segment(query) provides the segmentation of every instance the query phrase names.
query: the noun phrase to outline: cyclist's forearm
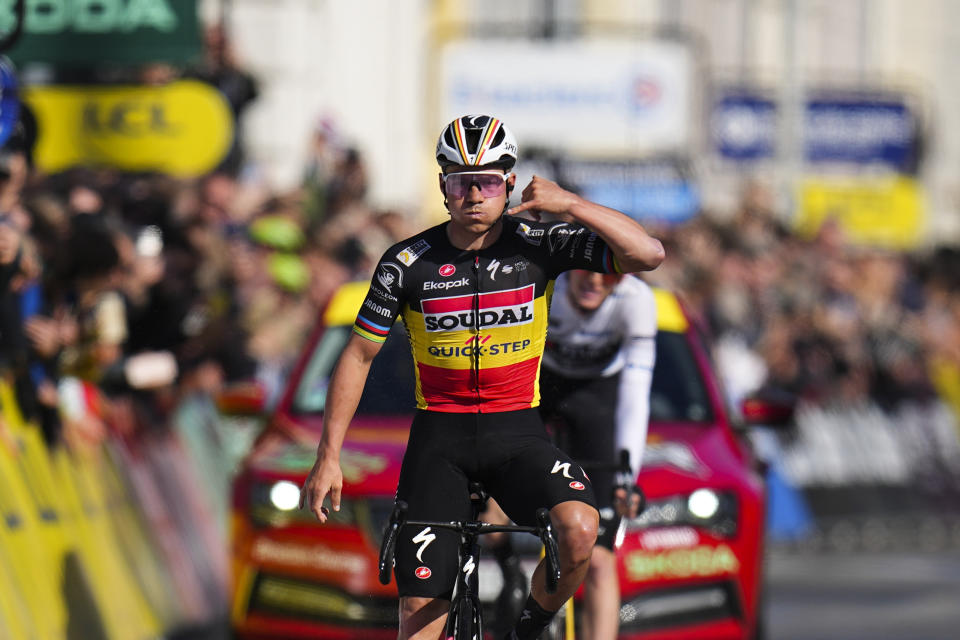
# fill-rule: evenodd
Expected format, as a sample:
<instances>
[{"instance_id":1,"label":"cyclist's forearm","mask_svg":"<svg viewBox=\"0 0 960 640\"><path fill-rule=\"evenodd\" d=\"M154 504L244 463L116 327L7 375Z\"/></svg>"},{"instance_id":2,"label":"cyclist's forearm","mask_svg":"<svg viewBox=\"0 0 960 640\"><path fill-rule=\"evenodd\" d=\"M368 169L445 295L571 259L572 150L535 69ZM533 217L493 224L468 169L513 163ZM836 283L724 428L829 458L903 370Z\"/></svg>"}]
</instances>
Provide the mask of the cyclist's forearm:
<instances>
[{"instance_id":1,"label":"cyclist's forearm","mask_svg":"<svg viewBox=\"0 0 960 640\"><path fill-rule=\"evenodd\" d=\"M653 270L662 263L665 255L663 245L658 239L651 237L639 223L620 212L589 201L579 197L570 210L570 214L579 222L598 234L608 245L616 258L619 269L625 273Z\"/></svg>"},{"instance_id":2,"label":"cyclist's forearm","mask_svg":"<svg viewBox=\"0 0 960 640\"><path fill-rule=\"evenodd\" d=\"M359 403L369 370L374 357L381 346L355 335L353 335L343 352L331 378L324 415L324 427L317 453L319 459L337 460L350 423Z\"/></svg>"},{"instance_id":3,"label":"cyclist's forearm","mask_svg":"<svg viewBox=\"0 0 960 640\"><path fill-rule=\"evenodd\" d=\"M634 477L640 469L647 436L649 413L649 391L652 378L652 369L635 365L628 365L621 373L618 402L616 414L616 430L615 439L617 451L625 449L630 453L630 467Z\"/></svg>"}]
</instances>

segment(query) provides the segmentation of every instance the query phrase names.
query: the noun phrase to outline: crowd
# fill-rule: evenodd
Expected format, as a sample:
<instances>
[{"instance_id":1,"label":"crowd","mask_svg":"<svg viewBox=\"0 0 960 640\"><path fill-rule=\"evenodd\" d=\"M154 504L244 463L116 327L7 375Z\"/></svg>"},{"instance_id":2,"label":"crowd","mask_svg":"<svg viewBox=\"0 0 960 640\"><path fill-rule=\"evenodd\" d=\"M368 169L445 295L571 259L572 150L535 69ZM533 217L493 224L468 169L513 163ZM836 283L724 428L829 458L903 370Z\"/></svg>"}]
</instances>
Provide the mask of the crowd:
<instances>
[{"instance_id":1,"label":"crowd","mask_svg":"<svg viewBox=\"0 0 960 640\"><path fill-rule=\"evenodd\" d=\"M399 212L372 209L366 198L368 179L363 158L329 119L321 119L311 133L301 187L279 195L244 171L241 137L219 170L194 180L100 169L74 169L58 175L41 175L33 166L28 137L21 129L3 146L0 159L0 371L16 383L17 398L26 415L42 424L48 442L97 436L112 396L149 389L154 411L171 407L180 394L215 390L228 381L257 379L274 395L312 323L332 292L343 282L367 278L382 250L417 230L423 223ZM716 344L719 364L735 396L764 385L790 391L822 405L872 402L886 408L942 396L960 413L960 251L946 247L914 255L859 246L846 239L839 224L827 223L813 239L793 234L762 188L751 187L734 216L701 215L682 225L651 229L667 246L667 262L647 279L679 291ZM256 96L256 84L237 68L214 31L207 35L217 53L193 74L225 89L237 114Z\"/></svg>"},{"instance_id":2,"label":"crowd","mask_svg":"<svg viewBox=\"0 0 960 640\"><path fill-rule=\"evenodd\" d=\"M793 233L771 203L770 193L755 185L747 189L737 213L722 221L704 214L679 227L659 231L667 246L668 262L651 279L680 291L713 338L718 362L732 395L738 396L762 385L788 391L820 406L855 406L871 403L889 411L904 403L928 401L938 396L952 404L960 417L960 250L942 246L910 254L852 243L836 220L826 222L812 238Z\"/></svg>"},{"instance_id":3,"label":"crowd","mask_svg":"<svg viewBox=\"0 0 960 640\"><path fill-rule=\"evenodd\" d=\"M408 234L405 218L396 212L373 210L365 200L367 177L361 155L341 140L331 122L324 120L314 130L302 188L283 194L274 193L243 168L242 154L233 150L218 170L197 179L178 179L155 173L131 174L104 168L76 168L57 175L43 175L33 165L29 136L21 125L0 152L0 373L15 384L18 403L27 417L41 424L48 443L95 441L108 427L114 398L134 396L148 400L137 405L162 420L185 394L215 391L228 382L256 379L275 397L282 378L328 297L342 282L366 277L382 250Z\"/></svg>"}]
</instances>

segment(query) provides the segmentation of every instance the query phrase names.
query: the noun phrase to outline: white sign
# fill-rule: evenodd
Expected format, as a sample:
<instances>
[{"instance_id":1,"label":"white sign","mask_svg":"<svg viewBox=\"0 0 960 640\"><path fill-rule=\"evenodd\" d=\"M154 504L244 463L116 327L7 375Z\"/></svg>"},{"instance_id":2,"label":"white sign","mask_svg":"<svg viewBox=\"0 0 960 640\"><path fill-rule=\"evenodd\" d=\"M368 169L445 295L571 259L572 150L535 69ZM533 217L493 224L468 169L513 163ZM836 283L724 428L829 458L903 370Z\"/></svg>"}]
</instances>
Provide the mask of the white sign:
<instances>
[{"instance_id":1,"label":"white sign","mask_svg":"<svg viewBox=\"0 0 960 640\"><path fill-rule=\"evenodd\" d=\"M521 150L532 145L595 154L636 154L683 150L688 146L692 119L694 59L689 46L681 41L611 41L515 42L500 40L468 40L447 44L442 53L441 76L441 115L444 123L464 114L488 113L504 121L518 138Z\"/></svg>"}]
</instances>

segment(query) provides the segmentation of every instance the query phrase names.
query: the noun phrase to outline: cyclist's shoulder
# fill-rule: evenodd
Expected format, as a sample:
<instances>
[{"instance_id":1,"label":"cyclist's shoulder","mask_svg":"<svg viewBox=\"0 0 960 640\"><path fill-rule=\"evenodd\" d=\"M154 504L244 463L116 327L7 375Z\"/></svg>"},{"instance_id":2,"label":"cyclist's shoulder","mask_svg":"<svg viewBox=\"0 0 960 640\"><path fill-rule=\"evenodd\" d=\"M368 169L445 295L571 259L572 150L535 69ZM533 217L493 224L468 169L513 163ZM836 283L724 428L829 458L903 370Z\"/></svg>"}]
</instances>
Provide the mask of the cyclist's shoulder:
<instances>
[{"instance_id":1,"label":"cyclist's shoulder","mask_svg":"<svg viewBox=\"0 0 960 640\"><path fill-rule=\"evenodd\" d=\"M541 221L511 216L504 216L504 237L514 241L519 241L519 245L530 251L542 250L552 254L571 237L587 229L580 224L558 220Z\"/></svg>"},{"instance_id":2,"label":"cyclist's shoulder","mask_svg":"<svg viewBox=\"0 0 960 640\"><path fill-rule=\"evenodd\" d=\"M634 275L626 274L614 290L613 295L617 302L620 312L628 326L637 327L643 327L645 331L656 324L656 300L653 290L649 284Z\"/></svg>"},{"instance_id":3,"label":"cyclist's shoulder","mask_svg":"<svg viewBox=\"0 0 960 640\"><path fill-rule=\"evenodd\" d=\"M396 262L408 268L413 266L422 256L432 251L449 249L451 246L444 231L444 222L410 236L391 245L383 254L381 261Z\"/></svg>"}]
</instances>

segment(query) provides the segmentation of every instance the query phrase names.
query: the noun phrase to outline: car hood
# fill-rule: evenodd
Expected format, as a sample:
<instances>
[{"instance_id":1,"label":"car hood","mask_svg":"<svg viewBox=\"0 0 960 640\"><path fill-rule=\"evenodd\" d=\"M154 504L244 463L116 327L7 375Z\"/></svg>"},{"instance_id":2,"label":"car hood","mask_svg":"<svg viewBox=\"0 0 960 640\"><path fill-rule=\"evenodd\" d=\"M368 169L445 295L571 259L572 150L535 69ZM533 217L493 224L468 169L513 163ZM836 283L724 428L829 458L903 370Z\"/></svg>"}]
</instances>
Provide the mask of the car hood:
<instances>
[{"instance_id":1,"label":"car hood","mask_svg":"<svg viewBox=\"0 0 960 640\"><path fill-rule=\"evenodd\" d=\"M343 491L344 495L394 495L399 476L400 468L408 437L410 421L409 417L382 416L359 416L352 421L344 442L340 459L344 482ZM278 479L282 478L301 483L316 460L316 448L318 437L301 437L292 439L283 433L263 438L248 461L248 469L261 478Z\"/></svg>"},{"instance_id":2,"label":"car hood","mask_svg":"<svg viewBox=\"0 0 960 640\"><path fill-rule=\"evenodd\" d=\"M726 487L741 483L746 479L743 452L738 449L734 438L719 425L695 423L657 423L650 424L648 439L642 463L639 483L650 498L689 491L703 486Z\"/></svg>"}]
</instances>

